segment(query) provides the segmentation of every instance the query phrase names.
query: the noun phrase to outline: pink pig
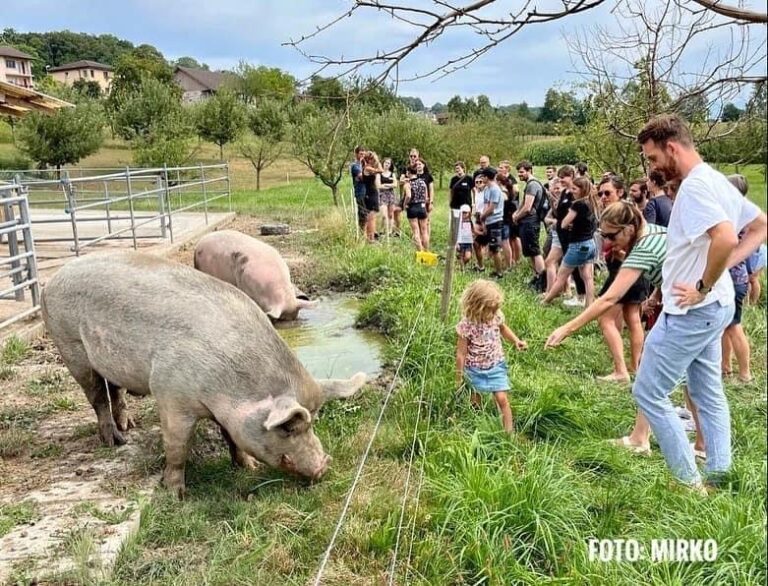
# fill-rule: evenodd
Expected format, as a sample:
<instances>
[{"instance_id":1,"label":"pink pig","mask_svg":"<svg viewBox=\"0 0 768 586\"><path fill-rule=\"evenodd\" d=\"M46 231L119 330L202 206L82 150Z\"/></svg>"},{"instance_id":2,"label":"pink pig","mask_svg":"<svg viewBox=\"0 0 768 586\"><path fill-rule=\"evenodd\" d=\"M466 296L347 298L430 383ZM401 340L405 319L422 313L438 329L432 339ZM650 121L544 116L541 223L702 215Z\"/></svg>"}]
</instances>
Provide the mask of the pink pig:
<instances>
[{"instance_id":1,"label":"pink pig","mask_svg":"<svg viewBox=\"0 0 768 586\"><path fill-rule=\"evenodd\" d=\"M288 266L276 249L262 241L234 230L222 230L205 235L197 244L194 255L194 267L201 271L233 285L248 295L272 320L295 320L300 309L313 308L317 303L310 301L293 286Z\"/></svg>"}]
</instances>

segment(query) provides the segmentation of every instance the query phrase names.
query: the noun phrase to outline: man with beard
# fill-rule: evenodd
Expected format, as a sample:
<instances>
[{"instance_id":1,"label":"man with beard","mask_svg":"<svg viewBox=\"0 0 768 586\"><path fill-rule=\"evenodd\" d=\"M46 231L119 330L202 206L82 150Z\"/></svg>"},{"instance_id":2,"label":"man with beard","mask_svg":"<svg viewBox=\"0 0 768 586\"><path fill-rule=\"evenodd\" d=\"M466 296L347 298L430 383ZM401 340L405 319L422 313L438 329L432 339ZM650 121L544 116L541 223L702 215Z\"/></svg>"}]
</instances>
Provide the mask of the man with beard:
<instances>
[{"instance_id":1,"label":"man with beard","mask_svg":"<svg viewBox=\"0 0 768 586\"><path fill-rule=\"evenodd\" d=\"M637 207L643 214L648 202L647 186L644 180L639 179L632 182L629 187L629 194Z\"/></svg>"},{"instance_id":2,"label":"man with beard","mask_svg":"<svg viewBox=\"0 0 768 586\"><path fill-rule=\"evenodd\" d=\"M649 191L649 199L643 211L644 219L649 223L666 227L668 226L673 204L673 200L664 192L665 178L659 171L654 171L649 174L647 186Z\"/></svg>"},{"instance_id":3,"label":"man with beard","mask_svg":"<svg viewBox=\"0 0 768 586\"><path fill-rule=\"evenodd\" d=\"M731 323L734 313L734 289L727 268L741 262L766 239L766 215L754 204L740 194L723 175L704 163L694 146L690 131L683 120L675 115L662 115L652 119L638 135L638 141L652 170L660 172L667 180L682 179L668 227L667 256L662 269L663 281L662 288L663 312L647 338L632 392L638 406L647 418L667 463L676 478L697 492L706 493L685 429L668 396L683 375L687 375L689 394L699 413L707 454L705 473L707 486L716 486L731 466L731 427L729 410L721 379L721 339L725 327ZM740 242L736 235L743 230L745 234Z\"/></svg>"}]
</instances>

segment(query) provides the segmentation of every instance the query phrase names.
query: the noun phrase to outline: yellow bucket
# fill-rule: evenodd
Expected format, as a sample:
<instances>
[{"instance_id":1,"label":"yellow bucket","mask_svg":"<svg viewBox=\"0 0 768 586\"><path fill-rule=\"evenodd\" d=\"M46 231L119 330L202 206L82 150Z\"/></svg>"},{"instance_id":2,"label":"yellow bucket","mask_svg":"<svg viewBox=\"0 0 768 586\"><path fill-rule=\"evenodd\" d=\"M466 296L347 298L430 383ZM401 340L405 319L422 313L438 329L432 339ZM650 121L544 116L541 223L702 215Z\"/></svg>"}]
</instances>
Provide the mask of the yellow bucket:
<instances>
[{"instance_id":1,"label":"yellow bucket","mask_svg":"<svg viewBox=\"0 0 768 586\"><path fill-rule=\"evenodd\" d=\"M418 251L416 254L416 262L429 266L436 266L438 263L438 256L434 253L426 251Z\"/></svg>"}]
</instances>

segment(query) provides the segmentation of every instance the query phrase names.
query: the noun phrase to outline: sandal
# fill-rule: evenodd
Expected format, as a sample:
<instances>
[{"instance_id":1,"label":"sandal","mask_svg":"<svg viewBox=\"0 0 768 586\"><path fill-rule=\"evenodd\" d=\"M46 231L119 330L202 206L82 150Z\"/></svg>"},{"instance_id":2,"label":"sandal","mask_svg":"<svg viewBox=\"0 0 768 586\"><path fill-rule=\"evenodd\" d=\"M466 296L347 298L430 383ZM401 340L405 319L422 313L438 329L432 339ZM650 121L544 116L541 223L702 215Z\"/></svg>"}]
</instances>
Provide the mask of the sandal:
<instances>
[{"instance_id":1,"label":"sandal","mask_svg":"<svg viewBox=\"0 0 768 586\"><path fill-rule=\"evenodd\" d=\"M613 445L627 449L638 455L645 456L651 456L651 450L650 446L639 446L631 443L628 435L623 437L615 440L610 440Z\"/></svg>"},{"instance_id":2,"label":"sandal","mask_svg":"<svg viewBox=\"0 0 768 586\"><path fill-rule=\"evenodd\" d=\"M695 449L695 443L691 443L690 445L696 459L703 461L706 461L707 458L706 451L702 450L699 450Z\"/></svg>"}]
</instances>

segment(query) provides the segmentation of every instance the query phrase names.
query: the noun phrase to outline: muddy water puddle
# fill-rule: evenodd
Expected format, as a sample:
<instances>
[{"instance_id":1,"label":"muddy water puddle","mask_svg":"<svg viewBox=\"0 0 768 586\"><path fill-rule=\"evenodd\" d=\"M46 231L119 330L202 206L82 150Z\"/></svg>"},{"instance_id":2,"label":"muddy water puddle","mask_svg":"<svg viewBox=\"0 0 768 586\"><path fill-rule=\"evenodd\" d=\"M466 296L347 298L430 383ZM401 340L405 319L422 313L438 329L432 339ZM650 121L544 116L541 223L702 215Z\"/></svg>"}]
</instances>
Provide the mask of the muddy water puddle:
<instances>
[{"instance_id":1,"label":"muddy water puddle","mask_svg":"<svg viewBox=\"0 0 768 586\"><path fill-rule=\"evenodd\" d=\"M354 327L355 320L359 307L359 301L350 297L323 297L314 309L301 310L298 321L277 324L278 332L295 352L302 363L312 375L318 378L345 378L361 371L372 377L377 376L381 371L381 358L385 341L381 335Z\"/></svg>"}]
</instances>

